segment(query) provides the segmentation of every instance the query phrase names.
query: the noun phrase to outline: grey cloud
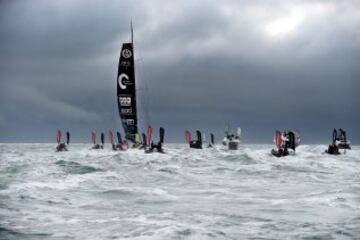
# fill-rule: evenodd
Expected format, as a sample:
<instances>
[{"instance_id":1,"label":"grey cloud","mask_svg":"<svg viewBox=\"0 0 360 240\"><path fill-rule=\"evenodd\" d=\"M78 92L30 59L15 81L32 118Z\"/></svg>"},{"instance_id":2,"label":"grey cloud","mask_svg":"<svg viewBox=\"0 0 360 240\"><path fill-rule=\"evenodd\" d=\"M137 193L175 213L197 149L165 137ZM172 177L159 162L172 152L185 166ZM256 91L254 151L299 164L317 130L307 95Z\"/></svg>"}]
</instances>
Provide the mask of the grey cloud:
<instances>
[{"instance_id":1,"label":"grey cloud","mask_svg":"<svg viewBox=\"0 0 360 240\"><path fill-rule=\"evenodd\" d=\"M135 30L136 71L139 89L144 88L146 82L149 88L147 101L141 92L141 118L144 126L144 103L148 103L152 124L157 127L161 125L166 126L170 141L182 141L183 130L199 128L221 135L223 124L227 121L242 127L247 141L268 142L275 128L296 128L308 142L328 141L332 127L342 127L348 130L353 142L360 142L358 123L360 119L358 92L360 72L358 65L360 58L360 30L359 1L319 1L300 0L288 2L280 1L151 1L63 1L59 2L37 1L36 5L27 1L5 1L0 4L0 78L1 108L0 128L3 133L1 141L32 140L35 132L41 132L40 140L52 141L54 128L65 127L77 132L79 141L87 139L87 133L94 129L106 130L120 128L117 110L115 82L118 56L122 42L130 40L129 23L133 18ZM266 26L279 18L291 16L295 12L305 16L291 34L282 38L268 36Z\"/></svg>"}]
</instances>

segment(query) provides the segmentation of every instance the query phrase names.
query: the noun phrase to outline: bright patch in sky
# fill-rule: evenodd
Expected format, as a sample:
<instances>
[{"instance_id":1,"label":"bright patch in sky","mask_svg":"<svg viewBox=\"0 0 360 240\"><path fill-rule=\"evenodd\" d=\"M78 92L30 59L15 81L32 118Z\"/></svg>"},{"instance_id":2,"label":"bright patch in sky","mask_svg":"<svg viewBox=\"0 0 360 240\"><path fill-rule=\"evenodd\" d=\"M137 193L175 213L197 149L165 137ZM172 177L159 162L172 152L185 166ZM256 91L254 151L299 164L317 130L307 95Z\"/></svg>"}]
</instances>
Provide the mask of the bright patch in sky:
<instances>
[{"instance_id":1,"label":"bright patch in sky","mask_svg":"<svg viewBox=\"0 0 360 240\"><path fill-rule=\"evenodd\" d=\"M294 32L303 21L304 20L304 16L305 15L300 12L292 12L289 16L283 17L278 18L273 21L272 21L265 26L265 30L268 35L272 37L284 37Z\"/></svg>"}]
</instances>

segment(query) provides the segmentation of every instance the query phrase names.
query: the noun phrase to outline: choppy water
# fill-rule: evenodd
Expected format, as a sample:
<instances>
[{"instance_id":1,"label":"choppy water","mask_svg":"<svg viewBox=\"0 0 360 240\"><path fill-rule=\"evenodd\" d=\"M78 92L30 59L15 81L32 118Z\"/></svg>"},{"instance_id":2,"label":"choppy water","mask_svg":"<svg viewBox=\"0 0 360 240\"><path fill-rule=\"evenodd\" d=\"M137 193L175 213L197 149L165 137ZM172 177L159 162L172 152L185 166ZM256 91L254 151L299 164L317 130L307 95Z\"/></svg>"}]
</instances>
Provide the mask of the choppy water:
<instances>
[{"instance_id":1,"label":"choppy water","mask_svg":"<svg viewBox=\"0 0 360 240\"><path fill-rule=\"evenodd\" d=\"M239 151L231 152L218 149L207 149L203 150L189 149L184 145L166 145L167 154L145 154L138 150L130 150L126 152L114 152L109 149L99 150L89 150L90 145L80 144L72 145L69 152L55 153L53 144L0 144L0 239L360 239L360 147L355 147L342 156L330 156L323 153L327 146L299 146L296 156L277 158L270 156L271 145L244 145Z\"/></svg>"}]
</instances>

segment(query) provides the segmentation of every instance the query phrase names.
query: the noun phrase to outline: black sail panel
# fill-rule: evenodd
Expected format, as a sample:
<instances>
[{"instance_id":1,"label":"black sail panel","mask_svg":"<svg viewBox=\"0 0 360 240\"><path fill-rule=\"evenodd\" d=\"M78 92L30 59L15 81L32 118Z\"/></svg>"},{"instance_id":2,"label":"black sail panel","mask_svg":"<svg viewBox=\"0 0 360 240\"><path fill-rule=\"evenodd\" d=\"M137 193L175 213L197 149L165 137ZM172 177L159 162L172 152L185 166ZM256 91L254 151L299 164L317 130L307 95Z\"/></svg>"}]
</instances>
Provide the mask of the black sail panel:
<instances>
[{"instance_id":1,"label":"black sail panel","mask_svg":"<svg viewBox=\"0 0 360 240\"><path fill-rule=\"evenodd\" d=\"M288 134L289 141L288 146L289 148L294 150L295 152L296 145L295 136L294 132L291 132L291 130Z\"/></svg>"},{"instance_id":2,"label":"black sail panel","mask_svg":"<svg viewBox=\"0 0 360 240\"><path fill-rule=\"evenodd\" d=\"M70 134L67 130L66 135L66 140L68 146L70 142Z\"/></svg>"},{"instance_id":3,"label":"black sail panel","mask_svg":"<svg viewBox=\"0 0 360 240\"><path fill-rule=\"evenodd\" d=\"M160 127L159 134L160 140L158 140L162 143L164 143L164 141L165 131L163 127Z\"/></svg>"},{"instance_id":4,"label":"black sail panel","mask_svg":"<svg viewBox=\"0 0 360 240\"><path fill-rule=\"evenodd\" d=\"M214 134L211 133L210 136L211 140L211 144L214 145L215 143Z\"/></svg>"},{"instance_id":5,"label":"black sail panel","mask_svg":"<svg viewBox=\"0 0 360 240\"><path fill-rule=\"evenodd\" d=\"M120 132L117 132L118 145L119 144L123 143L122 142L122 138Z\"/></svg>"},{"instance_id":6,"label":"black sail panel","mask_svg":"<svg viewBox=\"0 0 360 240\"><path fill-rule=\"evenodd\" d=\"M103 146L105 142L105 134L103 133L101 133L101 142Z\"/></svg>"},{"instance_id":7,"label":"black sail panel","mask_svg":"<svg viewBox=\"0 0 360 240\"><path fill-rule=\"evenodd\" d=\"M335 129L334 128L333 133L332 144L335 145L337 138L337 130Z\"/></svg>"},{"instance_id":8,"label":"black sail panel","mask_svg":"<svg viewBox=\"0 0 360 240\"><path fill-rule=\"evenodd\" d=\"M142 133L142 139L143 145L146 145L146 141L147 143L146 138L146 134L144 133Z\"/></svg>"},{"instance_id":9,"label":"black sail panel","mask_svg":"<svg viewBox=\"0 0 360 240\"><path fill-rule=\"evenodd\" d=\"M202 135L200 131L198 130L196 132L197 136L197 140L201 145L202 143Z\"/></svg>"},{"instance_id":10,"label":"black sail panel","mask_svg":"<svg viewBox=\"0 0 360 240\"><path fill-rule=\"evenodd\" d=\"M119 113L121 119L125 134L125 138L133 142L135 139L135 135L138 131L137 126L137 118L136 99L135 76L134 62L133 43L124 43L121 50L119 64L118 68L117 83L117 93Z\"/></svg>"}]
</instances>

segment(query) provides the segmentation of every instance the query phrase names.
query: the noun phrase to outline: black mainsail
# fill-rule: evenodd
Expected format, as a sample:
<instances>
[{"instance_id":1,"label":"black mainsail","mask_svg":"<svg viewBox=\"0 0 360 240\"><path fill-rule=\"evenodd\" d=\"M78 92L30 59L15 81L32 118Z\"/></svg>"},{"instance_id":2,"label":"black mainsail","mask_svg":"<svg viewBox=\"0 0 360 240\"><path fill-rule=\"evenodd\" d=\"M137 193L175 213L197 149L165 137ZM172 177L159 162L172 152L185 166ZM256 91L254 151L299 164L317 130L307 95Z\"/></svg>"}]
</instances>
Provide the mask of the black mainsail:
<instances>
[{"instance_id":1,"label":"black mainsail","mask_svg":"<svg viewBox=\"0 0 360 240\"><path fill-rule=\"evenodd\" d=\"M125 134L125 138L130 141L135 142L135 136L138 132L138 127L136 103L135 73L134 58L134 52L132 32L132 26L131 28L131 43L123 43L120 55L117 78L117 89L118 107L120 116L124 130Z\"/></svg>"}]
</instances>

